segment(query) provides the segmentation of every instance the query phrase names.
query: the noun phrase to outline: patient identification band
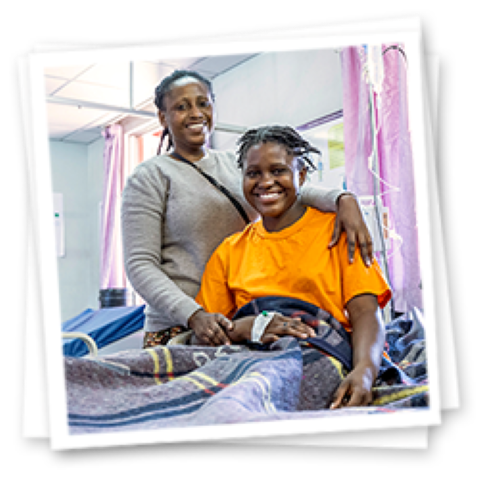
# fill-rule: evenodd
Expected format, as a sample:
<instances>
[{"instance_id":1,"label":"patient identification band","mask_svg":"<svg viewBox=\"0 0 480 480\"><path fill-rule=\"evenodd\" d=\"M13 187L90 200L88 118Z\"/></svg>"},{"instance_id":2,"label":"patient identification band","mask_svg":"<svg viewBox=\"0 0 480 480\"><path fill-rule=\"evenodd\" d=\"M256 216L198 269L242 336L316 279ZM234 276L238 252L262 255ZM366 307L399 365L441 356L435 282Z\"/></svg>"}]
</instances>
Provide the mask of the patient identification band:
<instances>
[{"instance_id":1,"label":"patient identification band","mask_svg":"<svg viewBox=\"0 0 480 480\"><path fill-rule=\"evenodd\" d=\"M271 311L262 311L262 313L258 315L255 319L252 327L251 336L251 341L253 342L262 343L261 338L265 330L273 319L276 313L277 312Z\"/></svg>"}]
</instances>

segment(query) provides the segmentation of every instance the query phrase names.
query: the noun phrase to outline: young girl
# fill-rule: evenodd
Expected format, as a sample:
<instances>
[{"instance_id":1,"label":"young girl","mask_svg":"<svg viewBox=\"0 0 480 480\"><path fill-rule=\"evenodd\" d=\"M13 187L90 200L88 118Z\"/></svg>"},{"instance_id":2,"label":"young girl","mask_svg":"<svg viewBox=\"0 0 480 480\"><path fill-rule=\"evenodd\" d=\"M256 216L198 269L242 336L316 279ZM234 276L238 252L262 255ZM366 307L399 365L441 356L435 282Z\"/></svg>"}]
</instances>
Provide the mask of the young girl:
<instances>
[{"instance_id":1,"label":"young girl","mask_svg":"<svg viewBox=\"0 0 480 480\"><path fill-rule=\"evenodd\" d=\"M335 214L320 212L305 206L299 200L299 191L306 178L309 153L317 151L291 127L272 126L249 130L239 140L239 162L243 175L243 190L246 201L260 214L261 219L223 241L213 254L206 266L197 300L207 312L215 312L231 319L238 310L253 300L271 296L294 298L318 306L338 320L351 335L353 355L353 369L340 385L332 407L366 405L371 401L371 389L379 368L384 344L384 333L378 307L384 307L392 295L376 261L369 269L360 261L349 263L346 256L347 246L345 235L341 237L338 246L328 249L335 222ZM264 312L263 329L256 324L259 318L251 315L233 321L233 328L226 332L232 342L241 342L251 339L266 343L285 335L306 338L314 335L312 329L297 319L270 312Z\"/></svg>"}]
</instances>

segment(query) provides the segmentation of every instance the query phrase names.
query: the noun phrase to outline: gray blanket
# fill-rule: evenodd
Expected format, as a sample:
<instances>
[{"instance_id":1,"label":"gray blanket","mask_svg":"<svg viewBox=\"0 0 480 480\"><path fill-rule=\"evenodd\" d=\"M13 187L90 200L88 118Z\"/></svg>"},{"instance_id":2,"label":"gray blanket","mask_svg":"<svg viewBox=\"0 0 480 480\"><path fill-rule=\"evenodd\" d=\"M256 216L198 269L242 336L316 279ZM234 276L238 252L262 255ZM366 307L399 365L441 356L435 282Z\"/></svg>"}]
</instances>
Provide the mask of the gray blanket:
<instances>
[{"instance_id":1,"label":"gray blanket","mask_svg":"<svg viewBox=\"0 0 480 480\"><path fill-rule=\"evenodd\" d=\"M71 434L157 429L165 427L200 426L244 422L269 421L367 414L383 414L407 407L428 408L428 388L425 344L422 327L417 317L405 315L388 325L384 361L374 389L374 403L369 407L328 410L333 395L346 372L338 361L314 348L303 347L293 337L284 337L263 351L253 351L245 346L204 347L184 346L157 347L153 349L128 351L104 358L129 368L129 375L122 374L88 358L65 358L66 384L68 407L68 420Z\"/></svg>"}]
</instances>

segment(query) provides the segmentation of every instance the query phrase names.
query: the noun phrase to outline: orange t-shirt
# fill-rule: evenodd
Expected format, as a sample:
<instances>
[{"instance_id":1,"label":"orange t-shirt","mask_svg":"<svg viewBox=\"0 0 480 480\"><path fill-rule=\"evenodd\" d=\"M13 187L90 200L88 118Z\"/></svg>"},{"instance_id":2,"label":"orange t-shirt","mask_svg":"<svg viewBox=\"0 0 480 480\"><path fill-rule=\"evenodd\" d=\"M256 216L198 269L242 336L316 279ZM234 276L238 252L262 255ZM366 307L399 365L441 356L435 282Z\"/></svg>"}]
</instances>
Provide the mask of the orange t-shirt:
<instances>
[{"instance_id":1,"label":"orange t-shirt","mask_svg":"<svg viewBox=\"0 0 480 480\"><path fill-rule=\"evenodd\" d=\"M327 248L334 230L335 214L321 212L308 207L306 212L295 224L280 231L270 233L265 230L261 221L248 225L244 230L225 239L215 251L206 266L196 301L208 312L221 313L231 318L238 309L256 298L273 295L291 297L309 302L325 310L342 323L347 330L352 330L344 308L347 302L355 296L368 293L376 295L380 307L384 307L391 297L391 292L376 261L370 268L365 267L357 248L353 265L348 262L346 235L342 234L339 243L332 249Z\"/></svg>"}]
</instances>

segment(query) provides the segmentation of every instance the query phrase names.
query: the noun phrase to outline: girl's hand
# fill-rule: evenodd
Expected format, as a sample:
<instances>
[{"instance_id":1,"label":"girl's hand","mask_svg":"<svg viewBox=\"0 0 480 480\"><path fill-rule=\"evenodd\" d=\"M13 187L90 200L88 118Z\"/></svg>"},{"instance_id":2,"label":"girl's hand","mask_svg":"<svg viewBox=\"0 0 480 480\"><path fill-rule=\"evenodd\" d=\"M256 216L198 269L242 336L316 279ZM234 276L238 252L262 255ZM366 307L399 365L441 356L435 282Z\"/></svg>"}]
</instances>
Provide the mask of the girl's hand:
<instances>
[{"instance_id":1,"label":"girl's hand","mask_svg":"<svg viewBox=\"0 0 480 480\"><path fill-rule=\"evenodd\" d=\"M367 267L371 266L373 259L373 243L368 229L366 225L360 208L356 198L352 195L348 194L342 194L338 200L338 205L335 225L329 248L331 248L338 243L343 230L346 232L348 249L349 262L353 264L355 248L358 243L363 261Z\"/></svg>"},{"instance_id":2,"label":"girl's hand","mask_svg":"<svg viewBox=\"0 0 480 480\"><path fill-rule=\"evenodd\" d=\"M211 314L199 309L188 319L188 325L194 332L196 339L196 343L211 346L230 345L231 342L226 332L233 328L232 322L227 318L221 314Z\"/></svg>"},{"instance_id":3,"label":"girl's hand","mask_svg":"<svg viewBox=\"0 0 480 480\"><path fill-rule=\"evenodd\" d=\"M365 406L370 404L373 398L372 393L372 388L375 377L375 370L373 366L361 366L359 365L347 375L338 388L334 396L334 399L330 407L332 409L337 409L342 407Z\"/></svg>"},{"instance_id":4,"label":"girl's hand","mask_svg":"<svg viewBox=\"0 0 480 480\"><path fill-rule=\"evenodd\" d=\"M291 336L303 339L310 337L314 337L316 335L314 330L306 324L299 318L291 317L287 317L280 314L275 314L274 318L267 327L261 339L262 343L271 343L284 336Z\"/></svg>"},{"instance_id":5,"label":"girl's hand","mask_svg":"<svg viewBox=\"0 0 480 480\"><path fill-rule=\"evenodd\" d=\"M277 313L265 330L261 338L262 343L271 343L283 336L292 336L303 339L315 336L315 331L310 327L304 323L298 318L287 317ZM234 328L227 333L233 343L239 343L247 340L251 340L251 330L256 316L248 316L237 320L234 322Z\"/></svg>"}]
</instances>

